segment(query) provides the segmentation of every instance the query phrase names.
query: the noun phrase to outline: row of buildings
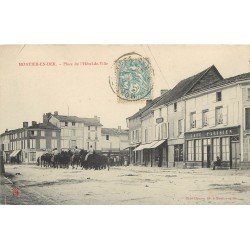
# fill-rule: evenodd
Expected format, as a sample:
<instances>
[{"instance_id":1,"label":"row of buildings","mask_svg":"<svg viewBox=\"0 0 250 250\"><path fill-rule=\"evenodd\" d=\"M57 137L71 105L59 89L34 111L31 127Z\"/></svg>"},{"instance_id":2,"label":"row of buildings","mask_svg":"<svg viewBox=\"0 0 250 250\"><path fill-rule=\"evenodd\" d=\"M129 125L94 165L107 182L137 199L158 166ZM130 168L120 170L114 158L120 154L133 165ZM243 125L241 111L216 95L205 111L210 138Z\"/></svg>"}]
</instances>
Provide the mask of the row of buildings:
<instances>
[{"instance_id":1,"label":"row of buildings","mask_svg":"<svg viewBox=\"0 0 250 250\"><path fill-rule=\"evenodd\" d=\"M75 149L76 145L80 149L88 150L91 145L96 152L101 152L105 154L115 155L126 154L129 146L128 134L128 130L121 129L121 127L115 128L103 128L103 126L100 122L100 118L96 116L93 118L82 118L75 116L69 116L61 115L56 111L53 113L47 113L43 115L43 123L38 123L32 120L32 124L29 126L28 122L23 122L23 127L13 130L7 130L0 137L0 142L1 148L4 153L4 160L8 162L12 158L20 162L27 163L33 163L37 161L37 158L46 152L54 149L63 150Z\"/></svg>"},{"instance_id":2,"label":"row of buildings","mask_svg":"<svg viewBox=\"0 0 250 250\"><path fill-rule=\"evenodd\" d=\"M129 130L130 163L148 166L185 167L210 167L212 161L216 160L218 155L225 165L231 168L242 168L250 166L250 73L247 73L224 79L214 65L195 75L181 81L171 90L162 90L161 95L153 100L148 100L145 106L133 115L127 118L127 123Z\"/></svg>"}]
</instances>

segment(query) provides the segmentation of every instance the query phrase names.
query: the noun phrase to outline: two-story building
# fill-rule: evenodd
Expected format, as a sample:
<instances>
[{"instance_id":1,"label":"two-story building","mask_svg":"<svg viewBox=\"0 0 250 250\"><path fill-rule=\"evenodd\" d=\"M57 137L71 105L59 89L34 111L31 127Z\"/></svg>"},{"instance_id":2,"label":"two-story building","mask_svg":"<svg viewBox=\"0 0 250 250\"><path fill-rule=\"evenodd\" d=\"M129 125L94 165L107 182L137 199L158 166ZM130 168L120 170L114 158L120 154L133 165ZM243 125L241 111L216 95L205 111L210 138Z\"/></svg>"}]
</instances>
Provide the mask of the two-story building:
<instances>
[{"instance_id":1,"label":"two-story building","mask_svg":"<svg viewBox=\"0 0 250 250\"><path fill-rule=\"evenodd\" d=\"M211 161L215 161L218 157L222 160L224 165L231 168L250 167L250 73L244 74L217 81L212 84L206 85L200 84L195 87L185 96L186 108L186 130L185 134L186 154L186 161L187 167L210 167Z\"/></svg>"},{"instance_id":2,"label":"two-story building","mask_svg":"<svg viewBox=\"0 0 250 250\"><path fill-rule=\"evenodd\" d=\"M57 111L55 111L54 114L50 113L43 114L44 121L48 121L54 125L61 129L61 146L62 150L67 150L75 148L76 146L80 149L88 150L91 145L94 150L99 151L101 150L101 129L102 125L100 122L100 118L96 116L93 118L82 118L75 116L59 115Z\"/></svg>"},{"instance_id":3,"label":"two-story building","mask_svg":"<svg viewBox=\"0 0 250 250\"><path fill-rule=\"evenodd\" d=\"M121 126L118 126L118 128L101 128L101 147L102 153L113 155L127 154L128 153L129 143L129 133L127 129L121 129Z\"/></svg>"},{"instance_id":4,"label":"two-story building","mask_svg":"<svg viewBox=\"0 0 250 250\"><path fill-rule=\"evenodd\" d=\"M16 158L18 162L29 163L35 163L38 157L42 155L45 151L52 150L56 148L60 150L60 129L50 123L38 123L32 120L32 125L28 127L28 122L23 122L23 127L13 130L9 130L11 131L6 130L1 136L3 138L2 147L4 151L5 155L5 161L9 162L12 157Z\"/></svg>"}]
</instances>

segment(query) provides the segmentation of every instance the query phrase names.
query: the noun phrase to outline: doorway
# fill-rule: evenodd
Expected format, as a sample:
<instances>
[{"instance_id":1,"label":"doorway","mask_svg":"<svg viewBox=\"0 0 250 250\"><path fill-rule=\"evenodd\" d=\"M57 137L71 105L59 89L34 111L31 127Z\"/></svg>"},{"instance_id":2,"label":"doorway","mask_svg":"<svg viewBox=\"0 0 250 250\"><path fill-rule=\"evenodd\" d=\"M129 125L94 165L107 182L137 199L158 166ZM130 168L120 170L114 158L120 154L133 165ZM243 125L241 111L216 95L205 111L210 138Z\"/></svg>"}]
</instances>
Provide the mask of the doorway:
<instances>
[{"instance_id":1,"label":"doorway","mask_svg":"<svg viewBox=\"0 0 250 250\"><path fill-rule=\"evenodd\" d=\"M236 169L234 168L239 168L240 164L240 146L239 142L233 142L231 143L232 147L232 164L231 168Z\"/></svg>"}]
</instances>

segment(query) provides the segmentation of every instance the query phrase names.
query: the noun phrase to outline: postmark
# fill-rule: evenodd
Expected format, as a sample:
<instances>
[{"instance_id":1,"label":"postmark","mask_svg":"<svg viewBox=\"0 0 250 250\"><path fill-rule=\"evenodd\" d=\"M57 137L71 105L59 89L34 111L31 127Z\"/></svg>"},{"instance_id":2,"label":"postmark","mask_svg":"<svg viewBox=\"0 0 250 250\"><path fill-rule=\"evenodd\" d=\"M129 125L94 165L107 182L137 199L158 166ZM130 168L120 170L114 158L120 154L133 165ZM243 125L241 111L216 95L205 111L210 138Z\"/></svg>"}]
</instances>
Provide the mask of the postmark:
<instances>
[{"instance_id":1,"label":"postmark","mask_svg":"<svg viewBox=\"0 0 250 250\"><path fill-rule=\"evenodd\" d=\"M152 77L153 73L151 65L149 58L146 58L137 53L133 52L120 56L114 63L114 69L115 73L114 82L110 83L110 85L113 91L117 96L119 101L123 102L126 101L131 102L135 101L151 99L152 97L153 82Z\"/></svg>"}]
</instances>

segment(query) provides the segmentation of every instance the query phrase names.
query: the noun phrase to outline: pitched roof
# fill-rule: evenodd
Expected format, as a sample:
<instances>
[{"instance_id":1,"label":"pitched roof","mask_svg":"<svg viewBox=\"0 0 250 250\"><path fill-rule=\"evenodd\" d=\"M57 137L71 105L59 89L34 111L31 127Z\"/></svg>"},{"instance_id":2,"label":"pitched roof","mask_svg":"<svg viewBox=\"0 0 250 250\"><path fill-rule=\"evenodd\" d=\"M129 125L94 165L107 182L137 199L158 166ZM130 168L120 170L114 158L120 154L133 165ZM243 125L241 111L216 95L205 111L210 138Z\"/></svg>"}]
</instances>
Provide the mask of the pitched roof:
<instances>
[{"instance_id":1,"label":"pitched roof","mask_svg":"<svg viewBox=\"0 0 250 250\"><path fill-rule=\"evenodd\" d=\"M195 75L192 76L181 81L171 90L163 94L159 100L148 110L143 113L141 117L144 117L150 113L152 109L156 108L164 104L170 103L175 101L179 99L186 94L192 89L198 85L203 87L208 85L216 81L223 79L223 78L214 65L212 65L212 66Z\"/></svg>"},{"instance_id":2,"label":"pitched roof","mask_svg":"<svg viewBox=\"0 0 250 250\"><path fill-rule=\"evenodd\" d=\"M239 81L250 80L250 72L246 73L244 73L239 75L227 78L217 81L214 82L201 88L195 88L190 91L190 94L198 92L202 90L206 90L206 91L213 88L220 87L227 85L230 85L235 83Z\"/></svg>"},{"instance_id":3,"label":"pitched roof","mask_svg":"<svg viewBox=\"0 0 250 250\"><path fill-rule=\"evenodd\" d=\"M128 130L122 129L120 130L116 128L102 128L101 131L102 134L105 135L112 135L116 136L120 134L127 135L129 134Z\"/></svg>"},{"instance_id":4,"label":"pitched roof","mask_svg":"<svg viewBox=\"0 0 250 250\"><path fill-rule=\"evenodd\" d=\"M159 96L152 100L152 102L145 106L133 115L127 118L128 119L133 119L139 116L144 112L149 109L156 103L160 100L161 97L162 99L162 96ZM165 92L163 95L166 94Z\"/></svg>"},{"instance_id":5,"label":"pitched roof","mask_svg":"<svg viewBox=\"0 0 250 250\"><path fill-rule=\"evenodd\" d=\"M213 64L212 66L206 69L199 73L181 81L168 93L158 102L156 104L153 108L160 106L164 104L172 102L177 100L189 92L190 90L194 88L198 85L202 88L203 88L210 85L210 84L222 79L224 79ZM211 78L211 74L212 72L212 76Z\"/></svg>"},{"instance_id":6,"label":"pitched roof","mask_svg":"<svg viewBox=\"0 0 250 250\"><path fill-rule=\"evenodd\" d=\"M60 129L51 123L49 122L45 123L38 123L28 127L28 129L49 129L58 130Z\"/></svg>"},{"instance_id":7,"label":"pitched roof","mask_svg":"<svg viewBox=\"0 0 250 250\"><path fill-rule=\"evenodd\" d=\"M83 123L88 126L102 126L102 124L95 118L82 118L75 116L56 115L52 115L60 121L65 122L76 122Z\"/></svg>"}]
</instances>

